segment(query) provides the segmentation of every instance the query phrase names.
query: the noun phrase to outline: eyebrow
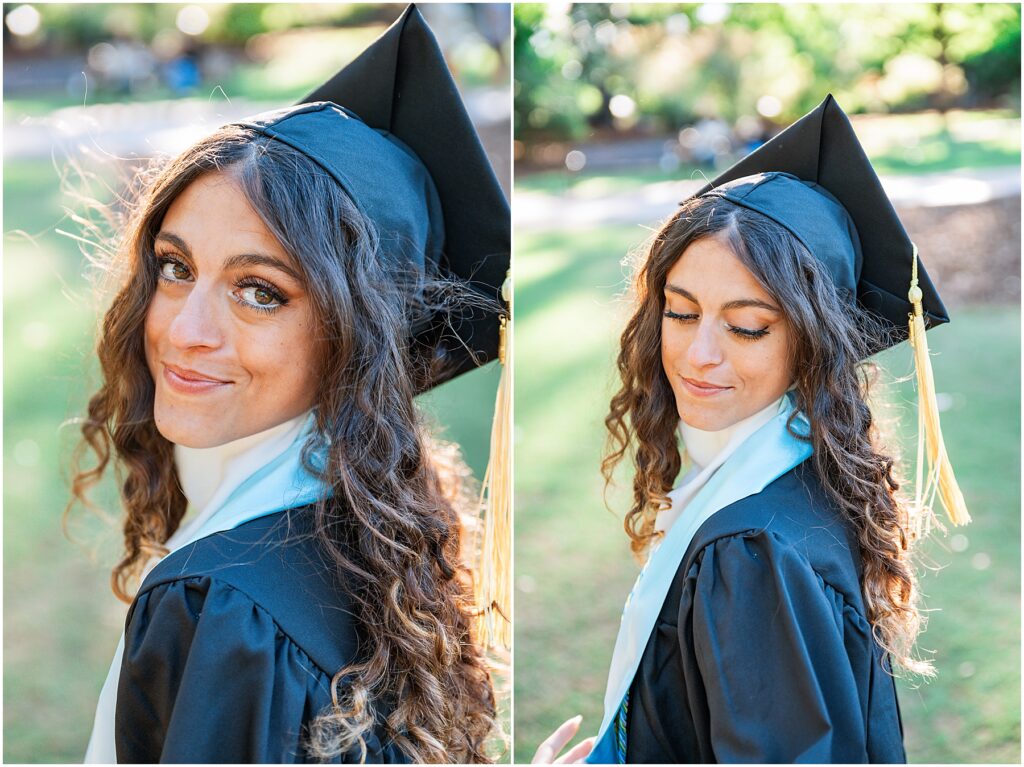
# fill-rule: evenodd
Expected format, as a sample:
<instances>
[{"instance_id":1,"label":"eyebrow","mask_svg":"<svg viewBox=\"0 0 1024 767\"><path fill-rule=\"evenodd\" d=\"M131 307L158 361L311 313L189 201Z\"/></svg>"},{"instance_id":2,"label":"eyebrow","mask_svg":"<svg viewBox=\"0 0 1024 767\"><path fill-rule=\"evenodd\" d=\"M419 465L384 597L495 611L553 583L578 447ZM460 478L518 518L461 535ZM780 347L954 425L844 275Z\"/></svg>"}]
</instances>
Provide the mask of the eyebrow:
<instances>
[{"instance_id":1,"label":"eyebrow","mask_svg":"<svg viewBox=\"0 0 1024 767\"><path fill-rule=\"evenodd\" d=\"M774 305L758 299L747 298L733 300L726 303L721 307L722 311L749 307L766 309L777 313L781 313L780 309ZM665 291L677 294L698 305L700 305L696 298L690 293L682 287L668 283L665 286Z\"/></svg>"},{"instance_id":2,"label":"eyebrow","mask_svg":"<svg viewBox=\"0 0 1024 767\"><path fill-rule=\"evenodd\" d=\"M222 265L222 269L233 269L246 266L266 266L282 272L301 284L303 280L300 274L287 262L279 258L263 253L244 253L230 256ZM180 250L189 258L193 258L191 251L184 239L172 232L161 231L155 236L155 240L165 240Z\"/></svg>"}]
</instances>

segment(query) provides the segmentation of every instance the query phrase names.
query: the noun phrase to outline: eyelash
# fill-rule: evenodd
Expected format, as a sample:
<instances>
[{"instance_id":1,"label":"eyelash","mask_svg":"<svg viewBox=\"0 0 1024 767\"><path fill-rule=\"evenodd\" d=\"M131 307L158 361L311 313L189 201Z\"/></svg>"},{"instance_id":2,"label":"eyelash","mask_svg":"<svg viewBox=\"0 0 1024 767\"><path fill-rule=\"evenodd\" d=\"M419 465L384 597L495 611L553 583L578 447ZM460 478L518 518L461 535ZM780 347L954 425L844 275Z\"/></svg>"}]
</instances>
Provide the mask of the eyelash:
<instances>
[{"instance_id":1,"label":"eyelash","mask_svg":"<svg viewBox=\"0 0 1024 767\"><path fill-rule=\"evenodd\" d=\"M288 299L284 297L275 285L256 277L251 276L242 278L235 283L235 288L242 289L252 287L258 288L268 293L277 304L276 306L261 306L237 297L233 292L230 296L241 306L263 314L273 314L288 303ZM164 275L163 268L168 263L180 265L190 272L188 265L180 259L165 255L157 254L158 271L157 275L159 281L172 285L180 284L181 280L172 280Z\"/></svg>"},{"instance_id":2,"label":"eyelash","mask_svg":"<svg viewBox=\"0 0 1024 767\"><path fill-rule=\"evenodd\" d=\"M726 324L728 331L732 333L741 339L755 341L760 339L769 334L767 328L752 330ZM681 314L673 312L669 310L665 310L663 315L667 318L686 323L694 321L700 316L696 314Z\"/></svg>"}]
</instances>

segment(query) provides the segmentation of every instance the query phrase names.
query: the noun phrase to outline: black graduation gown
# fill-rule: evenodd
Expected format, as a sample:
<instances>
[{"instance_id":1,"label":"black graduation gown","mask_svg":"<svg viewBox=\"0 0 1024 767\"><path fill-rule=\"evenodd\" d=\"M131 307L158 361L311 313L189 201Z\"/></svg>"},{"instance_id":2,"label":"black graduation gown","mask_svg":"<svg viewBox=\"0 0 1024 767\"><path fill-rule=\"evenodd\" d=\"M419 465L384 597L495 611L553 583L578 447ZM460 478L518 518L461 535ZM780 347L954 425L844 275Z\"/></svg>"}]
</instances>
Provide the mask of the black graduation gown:
<instances>
[{"instance_id":1,"label":"black graduation gown","mask_svg":"<svg viewBox=\"0 0 1024 767\"><path fill-rule=\"evenodd\" d=\"M322 559L311 534L310 507L268 515L185 546L164 558L146 578L127 616L124 653L117 694L115 740L118 762L285 763L313 761L303 747L306 726L331 703L330 686L333 675L356 656L358 636L350 601ZM404 755L377 732L367 739L367 762L406 762ZM359 751L338 757L342 762L359 761Z\"/></svg>"},{"instance_id":2,"label":"black graduation gown","mask_svg":"<svg viewBox=\"0 0 1024 767\"><path fill-rule=\"evenodd\" d=\"M872 637L860 589L861 567L855 535L825 494L809 461L802 463L757 494L720 510L698 529L678 569L631 686L627 730L628 763L709 763L713 762L820 763L906 762L900 715L888 658Z\"/></svg>"}]
</instances>

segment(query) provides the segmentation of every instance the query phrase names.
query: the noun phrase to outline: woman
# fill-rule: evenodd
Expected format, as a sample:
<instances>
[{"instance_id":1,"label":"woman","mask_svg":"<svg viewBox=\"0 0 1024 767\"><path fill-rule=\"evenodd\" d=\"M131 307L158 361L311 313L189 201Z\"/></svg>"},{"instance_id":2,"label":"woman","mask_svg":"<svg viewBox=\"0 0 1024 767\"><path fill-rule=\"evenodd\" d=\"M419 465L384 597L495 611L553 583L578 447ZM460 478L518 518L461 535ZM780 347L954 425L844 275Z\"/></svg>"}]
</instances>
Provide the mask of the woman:
<instances>
[{"instance_id":1,"label":"woman","mask_svg":"<svg viewBox=\"0 0 1024 767\"><path fill-rule=\"evenodd\" d=\"M587 761L600 763L785 762L904 762L905 756L892 665L920 674L934 673L912 650L921 625L910 546L923 509L898 497L892 459L877 444L861 359L906 337L908 316L918 315L915 343L922 348L924 323L946 322L943 308L841 109L829 96L819 107L687 201L655 237L635 280L636 309L623 334L617 366L623 381L606 418L611 447L603 466L606 480L631 448L634 456L633 504L624 521L634 552L647 561L625 606L609 675L602 727ZM968 519L936 432L929 450L945 484L943 500L957 524ZM679 437L689 465L674 487L684 463Z\"/></svg>"},{"instance_id":2,"label":"woman","mask_svg":"<svg viewBox=\"0 0 1024 767\"><path fill-rule=\"evenodd\" d=\"M110 464L121 471L126 553L112 574L115 594L131 604L122 641L101 696L86 761L213 762L373 761L486 762L495 719L494 695L485 657L469 631L474 608L467 571L461 560L459 470L428 437L413 401L414 395L495 355L498 317L497 287L507 268L508 209L434 39L412 7L370 49L304 103L224 127L169 162L148 185L123 240L123 283L105 318L98 348L104 379L83 425L83 445L96 453L98 465L77 475L73 494L81 501ZM463 163L453 180L442 164L441 138ZM335 102L360 105L367 122Z\"/></svg>"}]
</instances>

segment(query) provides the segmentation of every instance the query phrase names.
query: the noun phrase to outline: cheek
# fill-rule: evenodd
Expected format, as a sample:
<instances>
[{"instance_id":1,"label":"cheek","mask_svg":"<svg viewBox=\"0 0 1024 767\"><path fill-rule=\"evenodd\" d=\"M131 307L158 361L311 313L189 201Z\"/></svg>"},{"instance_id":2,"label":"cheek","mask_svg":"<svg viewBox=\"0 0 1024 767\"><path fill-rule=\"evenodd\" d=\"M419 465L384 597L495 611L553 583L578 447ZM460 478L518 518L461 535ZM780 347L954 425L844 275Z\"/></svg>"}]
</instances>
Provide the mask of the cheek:
<instances>
[{"instance_id":1,"label":"cheek","mask_svg":"<svg viewBox=\"0 0 1024 767\"><path fill-rule=\"evenodd\" d=\"M677 324L667 320L663 320L661 330L661 355L663 365L668 373L677 366L678 360L686 354L688 343L685 332Z\"/></svg>"},{"instance_id":2,"label":"cheek","mask_svg":"<svg viewBox=\"0 0 1024 767\"><path fill-rule=\"evenodd\" d=\"M742 357L745 376L748 380L764 387L774 389L783 385L787 386L792 377L790 360L788 354L788 345L784 338L776 338L753 344L758 348L750 350Z\"/></svg>"},{"instance_id":3,"label":"cheek","mask_svg":"<svg viewBox=\"0 0 1024 767\"><path fill-rule=\"evenodd\" d=\"M305 400L316 385L317 379L316 350L310 322L303 318L272 328L267 328L268 332L259 334L241 334L237 337L236 346L239 364L266 390L272 391L276 399L284 401Z\"/></svg>"},{"instance_id":4,"label":"cheek","mask_svg":"<svg viewBox=\"0 0 1024 767\"><path fill-rule=\"evenodd\" d=\"M165 300L157 294L151 299L144 321L144 346L147 359L153 365L153 359L158 353L161 348L170 319Z\"/></svg>"}]
</instances>

